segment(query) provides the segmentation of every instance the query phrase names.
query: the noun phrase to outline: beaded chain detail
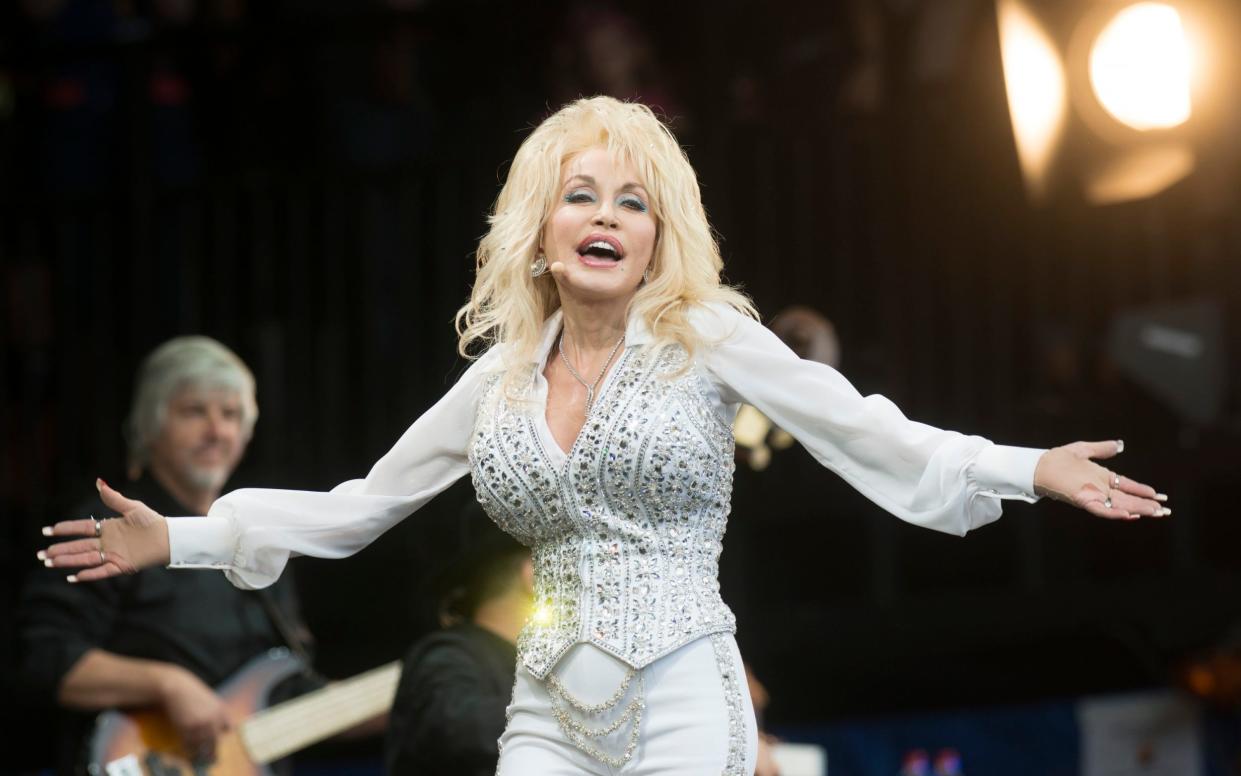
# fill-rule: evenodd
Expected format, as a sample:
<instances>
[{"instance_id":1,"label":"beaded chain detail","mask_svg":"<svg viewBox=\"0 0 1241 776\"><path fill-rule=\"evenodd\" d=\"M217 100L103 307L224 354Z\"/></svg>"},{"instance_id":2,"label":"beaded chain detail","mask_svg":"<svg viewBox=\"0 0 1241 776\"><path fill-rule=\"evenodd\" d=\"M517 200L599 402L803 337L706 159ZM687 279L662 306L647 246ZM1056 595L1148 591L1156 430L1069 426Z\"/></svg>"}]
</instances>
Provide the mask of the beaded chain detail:
<instances>
[{"instance_id":1,"label":"beaded chain detail","mask_svg":"<svg viewBox=\"0 0 1241 776\"><path fill-rule=\"evenodd\" d=\"M629 669L619 688L606 700L597 704L586 704L576 698L567 691L555 674L549 673L545 682L552 704L552 712L560 729L570 743L588 756L613 768L620 768L632 758L637 748L645 702L645 687L642 673ZM592 728L575 718L565 705L584 715L597 716L616 709L624 699L635 676L638 676L638 689L633 698L612 722L600 728ZM593 743L613 734L622 728L628 721L632 723L624 751L618 756L612 756Z\"/></svg>"},{"instance_id":2,"label":"beaded chain detail","mask_svg":"<svg viewBox=\"0 0 1241 776\"><path fill-rule=\"evenodd\" d=\"M590 714L599 714L616 706L625 695L633 679L637 672L629 667L621 684L612 696L599 704L590 705L584 704L572 696L563 685L555 674L548 674L546 681L547 686L553 693L561 696L574 708L583 713Z\"/></svg>"},{"instance_id":3,"label":"beaded chain detail","mask_svg":"<svg viewBox=\"0 0 1241 776\"><path fill-rule=\"evenodd\" d=\"M738 682L737 672L727 637L718 633L710 636L717 664L721 675L728 714L728 749L726 763L722 776L747 776L744 772L745 755L744 751L745 733L742 697Z\"/></svg>"}]
</instances>

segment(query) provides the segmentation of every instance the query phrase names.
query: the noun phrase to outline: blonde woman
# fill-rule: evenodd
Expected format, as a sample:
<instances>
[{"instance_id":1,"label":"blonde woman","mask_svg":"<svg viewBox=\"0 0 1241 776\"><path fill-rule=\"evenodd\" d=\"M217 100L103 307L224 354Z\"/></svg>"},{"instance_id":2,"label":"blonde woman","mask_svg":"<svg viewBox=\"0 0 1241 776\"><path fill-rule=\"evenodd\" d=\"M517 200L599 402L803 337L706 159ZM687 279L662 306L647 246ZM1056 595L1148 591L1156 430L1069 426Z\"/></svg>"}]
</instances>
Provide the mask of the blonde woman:
<instances>
[{"instance_id":1,"label":"blonde woman","mask_svg":"<svg viewBox=\"0 0 1241 776\"><path fill-rule=\"evenodd\" d=\"M501 744L499 774L752 774L756 747L754 719L735 642L733 616L718 595L717 566L729 505L733 466L732 417L740 403L751 403L874 502L906 521L959 535L999 518L1002 500L1056 496L1102 518L1167 515L1164 497L1091 461L1121 452L1121 442L1076 443L1048 451L1010 447L909 421L883 396L862 397L835 369L797 357L759 322L748 299L720 282L722 262L704 212L694 172L673 136L645 106L599 97L571 103L540 125L520 147L478 250L476 284L457 318L461 354L483 353L452 389L412 425L364 479L346 482L327 493L246 489L220 497L205 517L167 519L99 483L106 502L123 516L115 520L63 522L45 531L52 536L85 538L53 544L43 555L55 567L84 568L69 581L95 580L153 565L221 569L238 587L264 587L277 578L292 553L336 558L354 553L468 472L490 517L534 551L536 606L520 637L517 679Z\"/></svg>"}]
</instances>

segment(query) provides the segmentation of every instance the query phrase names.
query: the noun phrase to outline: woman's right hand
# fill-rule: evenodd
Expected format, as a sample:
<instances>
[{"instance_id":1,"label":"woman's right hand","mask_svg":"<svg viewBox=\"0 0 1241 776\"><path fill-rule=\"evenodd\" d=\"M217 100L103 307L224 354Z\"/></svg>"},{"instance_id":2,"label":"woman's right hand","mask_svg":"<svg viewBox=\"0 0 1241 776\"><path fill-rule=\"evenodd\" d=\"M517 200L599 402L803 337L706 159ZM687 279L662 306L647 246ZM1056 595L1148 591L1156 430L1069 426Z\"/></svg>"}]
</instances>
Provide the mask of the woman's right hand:
<instances>
[{"instance_id":1,"label":"woman's right hand","mask_svg":"<svg viewBox=\"0 0 1241 776\"><path fill-rule=\"evenodd\" d=\"M49 568L84 569L68 577L69 582L93 581L123 574L132 574L144 568L167 565L171 559L166 519L141 502L126 498L99 479L96 485L104 504L121 515L117 518L100 520L91 519L64 521L43 529L44 536L61 537L89 537L54 543L37 555Z\"/></svg>"}]
</instances>

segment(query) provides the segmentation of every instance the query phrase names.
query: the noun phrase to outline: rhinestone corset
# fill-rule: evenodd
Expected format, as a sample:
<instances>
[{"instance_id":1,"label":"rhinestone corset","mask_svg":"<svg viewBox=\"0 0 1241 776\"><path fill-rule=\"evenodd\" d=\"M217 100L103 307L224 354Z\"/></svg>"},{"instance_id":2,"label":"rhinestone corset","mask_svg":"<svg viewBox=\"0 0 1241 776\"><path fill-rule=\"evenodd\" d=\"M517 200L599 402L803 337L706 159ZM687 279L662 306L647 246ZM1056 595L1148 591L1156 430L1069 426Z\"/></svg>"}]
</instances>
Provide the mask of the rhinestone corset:
<instances>
[{"instance_id":1,"label":"rhinestone corset","mask_svg":"<svg viewBox=\"0 0 1241 776\"><path fill-rule=\"evenodd\" d=\"M682 347L627 347L561 468L549 454L535 424L544 424L541 404L506 396L500 378L494 376L483 392L468 456L479 502L500 527L532 548L535 571L535 612L522 631L518 644L519 658L532 675L542 680L570 646L587 641L637 669L701 636L735 629L735 619L719 596L718 562L730 501L735 449L731 430L712 408L704 379L692 368L677 374L688 358Z\"/></svg>"}]
</instances>

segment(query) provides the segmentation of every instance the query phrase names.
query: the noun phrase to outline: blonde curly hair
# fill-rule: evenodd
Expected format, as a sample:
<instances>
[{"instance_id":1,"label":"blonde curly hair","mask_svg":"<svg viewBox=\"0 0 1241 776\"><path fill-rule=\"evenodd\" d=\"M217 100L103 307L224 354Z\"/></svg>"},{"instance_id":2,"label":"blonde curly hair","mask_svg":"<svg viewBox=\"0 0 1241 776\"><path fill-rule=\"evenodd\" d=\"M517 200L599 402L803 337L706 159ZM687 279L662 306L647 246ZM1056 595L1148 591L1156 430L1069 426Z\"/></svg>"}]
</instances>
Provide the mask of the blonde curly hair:
<instances>
[{"instance_id":1,"label":"blonde curly hair","mask_svg":"<svg viewBox=\"0 0 1241 776\"><path fill-rule=\"evenodd\" d=\"M723 302L752 317L758 317L749 298L721 281L722 259L703 206L696 174L672 132L645 105L599 96L573 101L542 122L519 147L489 219L490 227L476 251L476 279L469 300L455 315L460 354L470 359L496 343L506 345L505 362L510 367L531 361L545 320L560 307L558 290L551 273L532 278L531 270L545 225L556 202L565 165L577 153L595 147L605 147L617 162L633 166L649 195L658 230L647 282L638 288L627 313L642 317L656 342L679 343L691 354L703 343L689 321L690 310L701 305Z\"/></svg>"}]
</instances>

